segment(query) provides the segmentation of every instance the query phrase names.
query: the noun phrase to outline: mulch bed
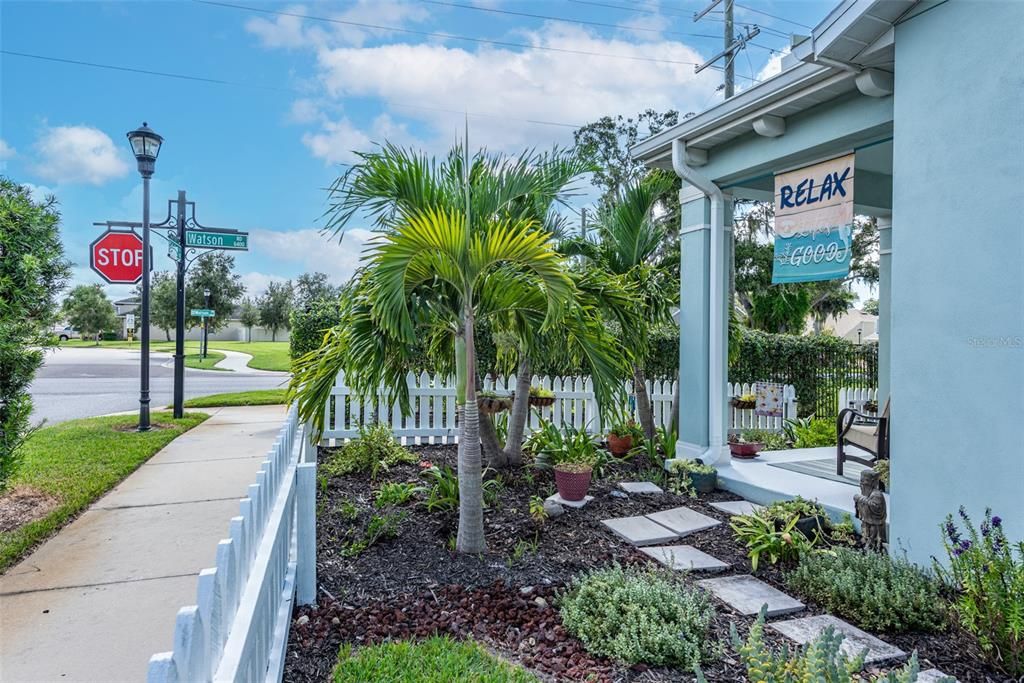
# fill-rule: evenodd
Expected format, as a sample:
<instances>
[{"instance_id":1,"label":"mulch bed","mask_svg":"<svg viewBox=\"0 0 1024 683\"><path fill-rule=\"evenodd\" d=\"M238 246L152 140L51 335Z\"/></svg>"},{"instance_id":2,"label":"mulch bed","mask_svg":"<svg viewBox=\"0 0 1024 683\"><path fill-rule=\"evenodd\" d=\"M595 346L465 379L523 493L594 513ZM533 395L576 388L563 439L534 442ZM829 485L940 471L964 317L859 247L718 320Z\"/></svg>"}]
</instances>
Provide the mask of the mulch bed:
<instances>
[{"instance_id":1,"label":"mulch bed","mask_svg":"<svg viewBox=\"0 0 1024 683\"><path fill-rule=\"evenodd\" d=\"M695 499L674 494L625 496L614 488L617 481L639 480L647 464L639 460L590 485L594 500L581 510L566 508L565 514L538 524L529 517L529 497L554 493L552 475L528 469L501 474L504 484L497 507L485 511L488 552L478 557L455 554L449 548L457 527L457 513L431 513L412 503L395 509L410 512L400 525L398 538L379 541L355 557L344 554L349 543L360 539L370 517L383 512L373 506L373 493L383 482L421 482L419 465L397 465L373 482L368 474L333 477L319 493L317 522L319 605L295 609L283 679L299 683L328 681L341 643L360 645L440 633L479 640L503 657L526 666L547 681L693 681L693 672L638 666L630 668L588 654L577 640L564 631L555 605L558 592L578 573L610 564L658 566L645 555L619 539L599 523L601 519L642 514L684 505L726 523L681 540L731 565L727 573L751 573L746 551L733 540L727 515L707 503L739 499L721 490ZM983 663L971 637L954 630L944 634L875 635L907 651L917 649L922 671L934 666L964 682L1008 680ZM703 667L709 682L745 681L745 672L731 652L730 623L745 637L752 621L718 605L712 637L723 645L724 657ZM456 451L454 446L410 447L423 460L455 466ZM787 592L781 568L768 566L757 571L757 577ZM765 640L776 646L786 640L768 629ZM809 608L794 617L823 613L805 598ZM350 502L359 513L352 521Z\"/></svg>"},{"instance_id":2,"label":"mulch bed","mask_svg":"<svg viewBox=\"0 0 1024 683\"><path fill-rule=\"evenodd\" d=\"M45 516L59 505L60 501L55 497L41 491L25 486L21 486L13 489L0 496L0 532L8 532L30 522Z\"/></svg>"}]
</instances>

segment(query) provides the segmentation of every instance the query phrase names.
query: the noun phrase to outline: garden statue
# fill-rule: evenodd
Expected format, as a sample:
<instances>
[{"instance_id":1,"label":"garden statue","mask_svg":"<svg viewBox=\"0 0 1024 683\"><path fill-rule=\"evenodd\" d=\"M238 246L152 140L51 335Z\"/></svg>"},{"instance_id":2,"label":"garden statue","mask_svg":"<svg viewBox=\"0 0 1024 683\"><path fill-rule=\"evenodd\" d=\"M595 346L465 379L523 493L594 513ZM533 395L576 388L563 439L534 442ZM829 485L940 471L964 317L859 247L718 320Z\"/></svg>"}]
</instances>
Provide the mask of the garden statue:
<instances>
[{"instance_id":1,"label":"garden statue","mask_svg":"<svg viewBox=\"0 0 1024 683\"><path fill-rule=\"evenodd\" d=\"M885 498L879 487L879 473L872 469L866 469L861 472L860 479L860 493L854 496L855 509L857 518L861 521L861 533L867 547L871 550L878 552L883 552L886 539L887 508Z\"/></svg>"}]
</instances>

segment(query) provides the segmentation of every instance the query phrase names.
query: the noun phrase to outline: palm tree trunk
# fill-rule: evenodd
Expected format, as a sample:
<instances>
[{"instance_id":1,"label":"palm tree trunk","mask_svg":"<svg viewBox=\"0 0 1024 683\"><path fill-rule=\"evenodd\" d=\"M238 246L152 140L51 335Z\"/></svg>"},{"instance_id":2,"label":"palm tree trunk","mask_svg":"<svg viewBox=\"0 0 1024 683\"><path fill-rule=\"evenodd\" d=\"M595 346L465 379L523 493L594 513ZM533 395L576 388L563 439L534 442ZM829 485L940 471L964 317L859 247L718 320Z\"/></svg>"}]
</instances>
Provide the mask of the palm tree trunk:
<instances>
[{"instance_id":1,"label":"palm tree trunk","mask_svg":"<svg viewBox=\"0 0 1024 683\"><path fill-rule=\"evenodd\" d=\"M457 383L462 392L463 418L460 424L460 441L458 467L459 503L459 521L456 544L456 550L461 553L477 554L486 551L486 542L483 525L482 463L479 421L479 411L477 403L475 381L466 381L475 377L476 369L473 313L470 305L466 304L464 316L464 326L461 346L457 337L456 353L464 346L463 363L457 363L457 370L461 369L462 377Z\"/></svg>"},{"instance_id":2,"label":"palm tree trunk","mask_svg":"<svg viewBox=\"0 0 1024 683\"><path fill-rule=\"evenodd\" d=\"M531 363L526 354L522 353L517 370L517 379L514 399L509 419L508 435L504 451L507 467L519 467L522 463L522 449L525 426L529 415L529 391L531 383Z\"/></svg>"},{"instance_id":3,"label":"palm tree trunk","mask_svg":"<svg viewBox=\"0 0 1024 683\"><path fill-rule=\"evenodd\" d=\"M487 416L481 416L479 422L480 427L481 443L483 451L483 455L488 467L495 469L502 469L508 467L509 463L505 452L502 447L497 435L496 429L491 417Z\"/></svg>"},{"instance_id":4,"label":"palm tree trunk","mask_svg":"<svg viewBox=\"0 0 1024 683\"><path fill-rule=\"evenodd\" d=\"M642 367L637 364L633 364L634 384L634 391L636 396L637 410L642 428L647 439L654 439L656 431L650 399L646 388L645 375Z\"/></svg>"}]
</instances>

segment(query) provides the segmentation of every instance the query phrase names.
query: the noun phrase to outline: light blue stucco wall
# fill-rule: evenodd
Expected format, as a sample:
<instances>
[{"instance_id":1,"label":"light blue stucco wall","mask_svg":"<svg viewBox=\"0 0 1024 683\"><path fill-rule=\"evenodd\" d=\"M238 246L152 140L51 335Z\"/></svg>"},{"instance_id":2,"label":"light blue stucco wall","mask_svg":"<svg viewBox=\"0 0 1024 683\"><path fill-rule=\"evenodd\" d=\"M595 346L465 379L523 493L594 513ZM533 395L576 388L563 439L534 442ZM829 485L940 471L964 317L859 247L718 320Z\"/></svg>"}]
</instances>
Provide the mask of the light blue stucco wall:
<instances>
[{"instance_id":1,"label":"light blue stucco wall","mask_svg":"<svg viewBox=\"0 0 1024 683\"><path fill-rule=\"evenodd\" d=\"M941 553L938 523L963 503L976 520L988 505L1006 521L1007 531L1014 540L1024 537L1024 218L1024 43L1019 32L1024 24L1024 2L971 2L952 0L897 25L894 109L894 172L892 250L892 457L891 536L895 546L905 548L913 561L924 562Z\"/></svg>"},{"instance_id":2,"label":"light blue stucco wall","mask_svg":"<svg viewBox=\"0 0 1024 683\"><path fill-rule=\"evenodd\" d=\"M708 399L709 328L710 201L703 196L687 201L681 192L681 199L680 328L680 376L679 437L692 456L706 448L709 442Z\"/></svg>"}]
</instances>

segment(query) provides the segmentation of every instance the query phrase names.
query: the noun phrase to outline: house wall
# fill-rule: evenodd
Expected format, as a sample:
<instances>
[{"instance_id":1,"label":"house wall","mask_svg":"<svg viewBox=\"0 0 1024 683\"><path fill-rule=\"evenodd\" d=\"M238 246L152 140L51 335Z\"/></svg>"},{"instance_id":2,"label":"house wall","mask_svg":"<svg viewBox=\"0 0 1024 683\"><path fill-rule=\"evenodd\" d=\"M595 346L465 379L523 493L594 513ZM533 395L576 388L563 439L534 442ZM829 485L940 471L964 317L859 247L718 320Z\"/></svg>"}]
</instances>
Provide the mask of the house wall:
<instances>
[{"instance_id":1,"label":"house wall","mask_svg":"<svg viewBox=\"0 0 1024 683\"><path fill-rule=\"evenodd\" d=\"M272 341L272 335L269 330L258 326L253 326L250 338L246 329L239 321L231 320L226 326L216 332L210 332L210 342L217 341ZM200 325L186 330L185 339L192 341L202 339L202 329ZM168 338L164 330L155 326L151 326L150 336L153 341L164 341ZM290 331L282 328L277 331L276 342L288 342L290 338ZM169 331L171 341L175 338L175 331L172 327Z\"/></svg>"},{"instance_id":2,"label":"house wall","mask_svg":"<svg viewBox=\"0 0 1024 683\"><path fill-rule=\"evenodd\" d=\"M1024 401L1024 230L1020 217L1024 169L1020 132L1024 117L1024 45L1019 34L1024 21L1024 2L944 2L897 25L894 109L894 184L892 234L892 454L891 539L894 550L905 549L912 560L923 563L943 554L938 524L963 504L976 523L988 505L1003 519L1011 539L1024 538Z\"/></svg>"}]
</instances>

